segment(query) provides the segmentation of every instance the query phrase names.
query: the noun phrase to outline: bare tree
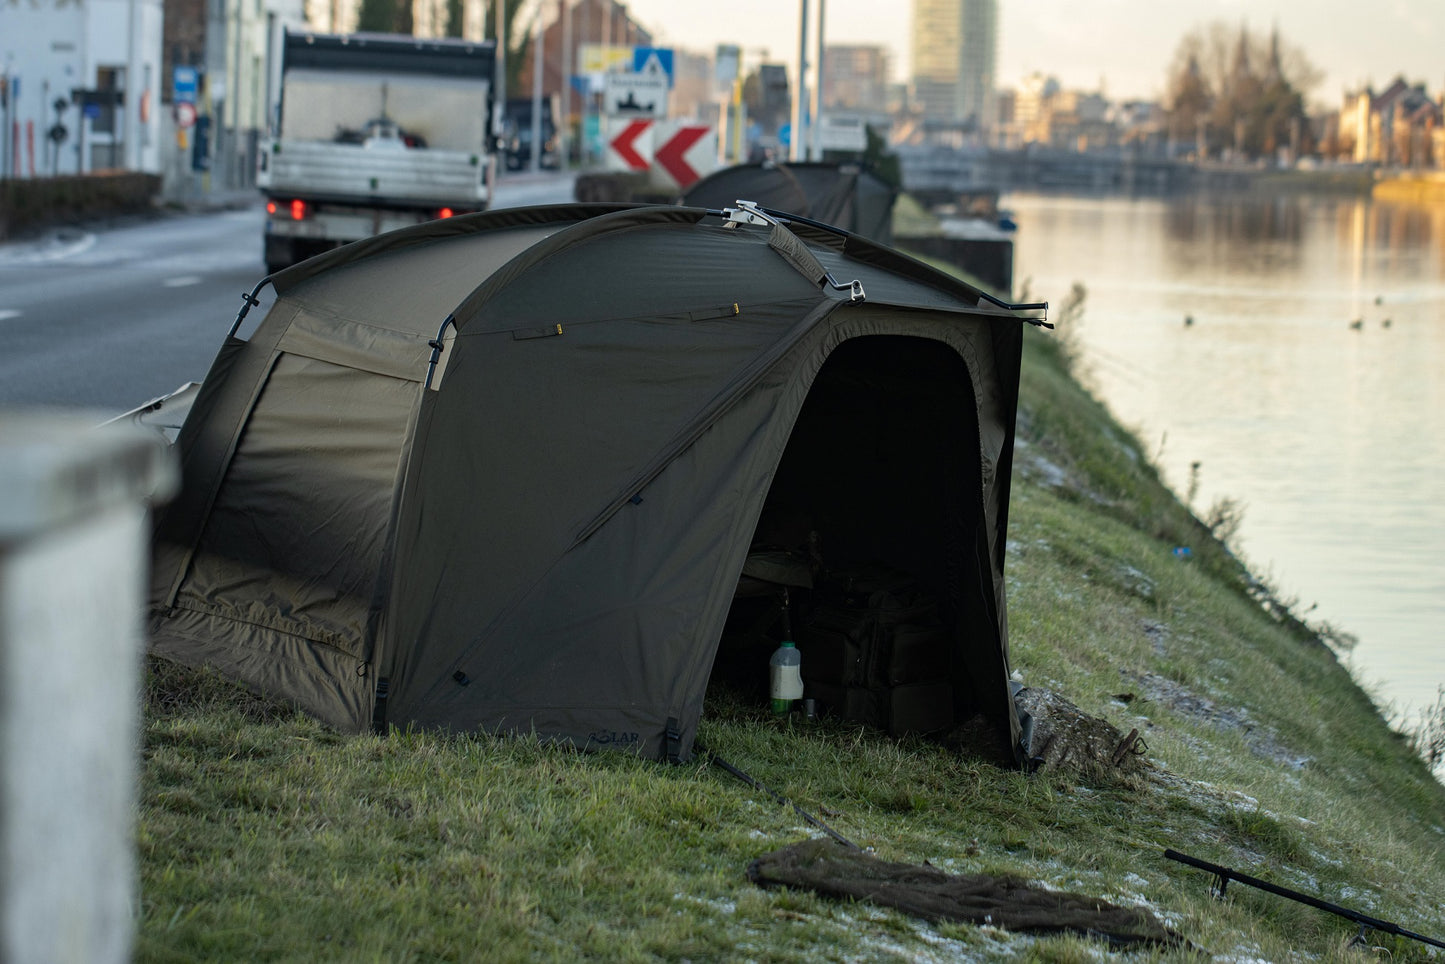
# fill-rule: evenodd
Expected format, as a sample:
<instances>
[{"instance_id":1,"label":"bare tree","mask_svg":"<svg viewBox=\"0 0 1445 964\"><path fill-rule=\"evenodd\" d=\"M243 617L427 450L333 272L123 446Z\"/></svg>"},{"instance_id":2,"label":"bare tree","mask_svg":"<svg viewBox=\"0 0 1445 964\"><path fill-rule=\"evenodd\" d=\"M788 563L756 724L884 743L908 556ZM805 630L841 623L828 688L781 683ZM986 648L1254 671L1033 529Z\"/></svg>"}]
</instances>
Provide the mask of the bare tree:
<instances>
[{"instance_id":1,"label":"bare tree","mask_svg":"<svg viewBox=\"0 0 1445 964\"><path fill-rule=\"evenodd\" d=\"M1222 20L1193 28L1179 41L1167 81L1170 134L1177 139L1196 138L1207 155L1229 150L1246 157L1264 156L1289 145L1301 150L1305 124L1304 98L1322 76L1302 51L1282 41L1277 29L1266 35L1252 33L1245 24L1235 28Z\"/></svg>"}]
</instances>

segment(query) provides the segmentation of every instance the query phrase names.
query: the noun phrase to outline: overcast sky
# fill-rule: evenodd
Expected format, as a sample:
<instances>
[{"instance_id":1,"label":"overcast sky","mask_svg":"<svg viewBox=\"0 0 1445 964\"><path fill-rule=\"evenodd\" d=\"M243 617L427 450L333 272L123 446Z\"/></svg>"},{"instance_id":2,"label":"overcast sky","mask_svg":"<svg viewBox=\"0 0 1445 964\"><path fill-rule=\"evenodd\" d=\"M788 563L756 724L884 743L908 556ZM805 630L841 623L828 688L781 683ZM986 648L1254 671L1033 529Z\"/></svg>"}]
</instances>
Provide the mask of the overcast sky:
<instances>
[{"instance_id":1,"label":"overcast sky","mask_svg":"<svg viewBox=\"0 0 1445 964\"><path fill-rule=\"evenodd\" d=\"M1313 101L1336 104L1343 89L1371 84L1379 90L1400 73L1437 95L1445 84L1445 0L1085 0L999 0L998 85L1008 87L1035 70L1056 76L1066 87L1096 90L1102 82L1110 98L1157 98L1163 94L1166 71L1181 37L1194 27L1220 20L1264 33L1277 24L1284 41L1301 49L1325 77L1312 93ZM625 0L633 16L663 44L710 52L717 43L739 43L751 60L765 47L772 61L796 61L800 4L794 0ZM881 44L894 50L896 80L907 79L912 4L904 0L827 0L826 42ZM817 0L811 0L810 17L816 20Z\"/></svg>"}]
</instances>

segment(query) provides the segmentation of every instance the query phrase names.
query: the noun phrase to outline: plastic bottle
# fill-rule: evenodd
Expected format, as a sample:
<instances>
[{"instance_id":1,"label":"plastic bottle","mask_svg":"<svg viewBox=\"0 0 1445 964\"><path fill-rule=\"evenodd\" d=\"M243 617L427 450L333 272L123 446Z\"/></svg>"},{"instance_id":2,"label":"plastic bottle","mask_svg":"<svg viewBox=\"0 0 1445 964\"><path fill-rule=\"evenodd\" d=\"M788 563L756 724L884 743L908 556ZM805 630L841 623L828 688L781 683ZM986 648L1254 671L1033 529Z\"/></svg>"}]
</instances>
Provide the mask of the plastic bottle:
<instances>
[{"instance_id":1,"label":"plastic bottle","mask_svg":"<svg viewBox=\"0 0 1445 964\"><path fill-rule=\"evenodd\" d=\"M801 698L803 694L803 685L800 672L801 662L801 655L792 641L784 641L774 652L770 659L770 691L773 713L777 716L785 716L790 710L794 700Z\"/></svg>"}]
</instances>

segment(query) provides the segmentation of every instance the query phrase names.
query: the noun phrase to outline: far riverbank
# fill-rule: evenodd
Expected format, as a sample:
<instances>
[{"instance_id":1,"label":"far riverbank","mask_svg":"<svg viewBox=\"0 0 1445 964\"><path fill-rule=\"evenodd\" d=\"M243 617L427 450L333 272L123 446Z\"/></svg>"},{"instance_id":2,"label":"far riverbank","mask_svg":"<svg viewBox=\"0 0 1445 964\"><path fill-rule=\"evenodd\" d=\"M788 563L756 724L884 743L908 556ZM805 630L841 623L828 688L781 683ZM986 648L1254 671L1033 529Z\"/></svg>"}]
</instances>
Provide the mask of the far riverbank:
<instances>
[{"instance_id":1,"label":"far riverbank","mask_svg":"<svg viewBox=\"0 0 1445 964\"><path fill-rule=\"evenodd\" d=\"M1375 200L1407 204L1426 204L1445 205L1445 171L1400 174L1380 179L1374 185L1372 194Z\"/></svg>"}]
</instances>

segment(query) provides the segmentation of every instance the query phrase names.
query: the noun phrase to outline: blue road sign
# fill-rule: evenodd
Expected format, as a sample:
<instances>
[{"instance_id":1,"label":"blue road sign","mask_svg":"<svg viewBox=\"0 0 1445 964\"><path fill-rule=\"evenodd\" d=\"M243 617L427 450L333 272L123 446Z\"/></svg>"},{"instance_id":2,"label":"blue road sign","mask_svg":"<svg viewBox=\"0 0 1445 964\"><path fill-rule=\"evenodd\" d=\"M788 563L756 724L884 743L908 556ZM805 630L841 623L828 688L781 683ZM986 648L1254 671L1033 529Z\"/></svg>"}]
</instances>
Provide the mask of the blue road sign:
<instances>
[{"instance_id":1,"label":"blue road sign","mask_svg":"<svg viewBox=\"0 0 1445 964\"><path fill-rule=\"evenodd\" d=\"M652 73L665 73L669 90L674 86L674 51L669 48L635 47L633 51L633 72L641 74Z\"/></svg>"},{"instance_id":2,"label":"blue road sign","mask_svg":"<svg viewBox=\"0 0 1445 964\"><path fill-rule=\"evenodd\" d=\"M197 98L198 82L198 72L195 67L177 65L173 69L173 101L177 103L195 103Z\"/></svg>"}]
</instances>

